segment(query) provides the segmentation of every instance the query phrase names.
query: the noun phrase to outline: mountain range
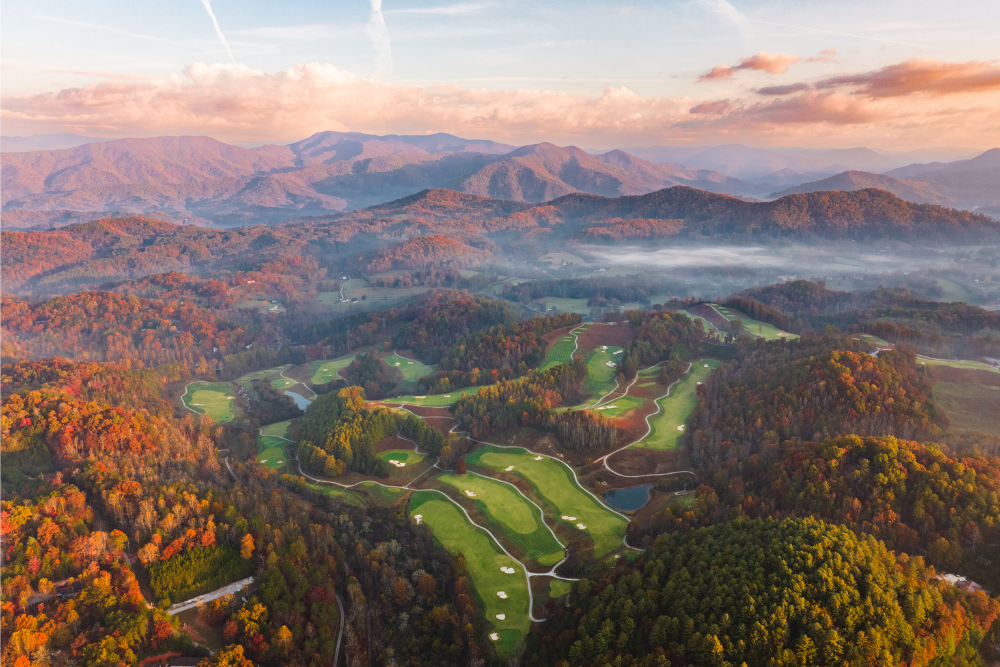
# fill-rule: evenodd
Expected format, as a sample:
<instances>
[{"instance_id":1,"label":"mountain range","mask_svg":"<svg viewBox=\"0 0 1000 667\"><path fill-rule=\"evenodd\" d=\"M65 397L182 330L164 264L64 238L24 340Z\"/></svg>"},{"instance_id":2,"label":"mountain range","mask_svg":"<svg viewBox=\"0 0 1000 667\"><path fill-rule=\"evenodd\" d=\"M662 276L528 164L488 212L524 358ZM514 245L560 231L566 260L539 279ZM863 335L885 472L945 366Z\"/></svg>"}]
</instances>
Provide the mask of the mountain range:
<instances>
[{"instance_id":1,"label":"mountain range","mask_svg":"<svg viewBox=\"0 0 1000 667\"><path fill-rule=\"evenodd\" d=\"M139 214L176 222L226 226L266 223L368 207L428 189L444 188L494 199L540 203L577 192L613 197L645 194L678 185L750 199L818 190L881 188L910 201L965 207L997 205L1000 175L994 150L968 160L905 165L885 174L843 169L841 163L881 170L898 164L902 158L864 149L813 151L805 155L734 145L705 148L658 148L619 150L597 153L545 143L518 147L486 140L470 140L446 134L381 136L349 132L321 132L297 143L244 148L205 137L183 136L92 141L64 148L18 152L7 148L29 145L32 138L5 137L2 156L2 218L5 229L49 228L86 220ZM35 139L34 145L59 145L87 139L76 135L49 135Z\"/></svg>"}]
</instances>

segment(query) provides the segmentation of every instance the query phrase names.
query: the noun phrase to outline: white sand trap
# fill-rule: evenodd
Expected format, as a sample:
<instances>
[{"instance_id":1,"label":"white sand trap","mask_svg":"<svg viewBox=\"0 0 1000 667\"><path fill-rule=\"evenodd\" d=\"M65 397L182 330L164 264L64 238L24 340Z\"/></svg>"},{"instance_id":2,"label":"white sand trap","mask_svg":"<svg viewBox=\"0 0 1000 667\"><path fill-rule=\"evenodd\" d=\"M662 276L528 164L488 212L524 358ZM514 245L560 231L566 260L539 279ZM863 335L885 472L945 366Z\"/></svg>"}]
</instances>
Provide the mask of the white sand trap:
<instances>
[{"instance_id":1,"label":"white sand trap","mask_svg":"<svg viewBox=\"0 0 1000 667\"><path fill-rule=\"evenodd\" d=\"M477 494L469 490L464 490L464 493L469 497L475 497L478 495Z\"/></svg>"},{"instance_id":2,"label":"white sand trap","mask_svg":"<svg viewBox=\"0 0 1000 667\"><path fill-rule=\"evenodd\" d=\"M540 455L534 458L534 460L539 461L543 459L544 457Z\"/></svg>"},{"instance_id":3,"label":"white sand trap","mask_svg":"<svg viewBox=\"0 0 1000 667\"><path fill-rule=\"evenodd\" d=\"M400 363L399 362L395 362L394 366L395 365L396 366L400 366Z\"/></svg>"},{"instance_id":4,"label":"white sand trap","mask_svg":"<svg viewBox=\"0 0 1000 667\"><path fill-rule=\"evenodd\" d=\"M698 381L700 382L695 383L698 385L702 385L702 382Z\"/></svg>"},{"instance_id":5,"label":"white sand trap","mask_svg":"<svg viewBox=\"0 0 1000 667\"><path fill-rule=\"evenodd\" d=\"M452 396L450 395L445 395L442 397L446 398L450 398Z\"/></svg>"},{"instance_id":6,"label":"white sand trap","mask_svg":"<svg viewBox=\"0 0 1000 667\"><path fill-rule=\"evenodd\" d=\"M514 470L514 466L510 466L506 468L505 471L509 471L507 472Z\"/></svg>"},{"instance_id":7,"label":"white sand trap","mask_svg":"<svg viewBox=\"0 0 1000 667\"><path fill-rule=\"evenodd\" d=\"M623 350L619 350L613 353L615 355L622 354L623 352Z\"/></svg>"},{"instance_id":8,"label":"white sand trap","mask_svg":"<svg viewBox=\"0 0 1000 667\"><path fill-rule=\"evenodd\" d=\"M502 599L507 599L508 596L507 595L504 591L499 591L498 593L497 591L497 596Z\"/></svg>"},{"instance_id":9,"label":"white sand trap","mask_svg":"<svg viewBox=\"0 0 1000 667\"><path fill-rule=\"evenodd\" d=\"M602 350L607 350L609 346L605 345L603 347L602 345Z\"/></svg>"},{"instance_id":10,"label":"white sand trap","mask_svg":"<svg viewBox=\"0 0 1000 667\"><path fill-rule=\"evenodd\" d=\"M417 524L420 524L422 521L422 514L418 514L414 516L414 518Z\"/></svg>"},{"instance_id":11,"label":"white sand trap","mask_svg":"<svg viewBox=\"0 0 1000 667\"><path fill-rule=\"evenodd\" d=\"M708 364L704 364L704 367L707 368L710 366Z\"/></svg>"},{"instance_id":12,"label":"white sand trap","mask_svg":"<svg viewBox=\"0 0 1000 667\"><path fill-rule=\"evenodd\" d=\"M680 425L676 427L678 431L684 431L685 429L685 425Z\"/></svg>"},{"instance_id":13,"label":"white sand trap","mask_svg":"<svg viewBox=\"0 0 1000 667\"><path fill-rule=\"evenodd\" d=\"M267 460L266 459L264 460L260 460L260 463L266 463Z\"/></svg>"},{"instance_id":14,"label":"white sand trap","mask_svg":"<svg viewBox=\"0 0 1000 667\"><path fill-rule=\"evenodd\" d=\"M505 620L505 614L497 614L496 617L497 619L502 621Z\"/></svg>"},{"instance_id":15,"label":"white sand trap","mask_svg":"<svg viewBox=\"0 0 1000 667\"><path fill-rule=\"evenodd\" d=\"M508 574L512 574L516 573L516 571L513 567L503 566L500 569L503 573Z\"/></svg>"},{"instance_id":16,"label":"white sand trap","mask_svg":"<svg viewBox=\"0 0 1000 667\"><path fill-rule=\"evenodd\" d=\"M562 515L561 519L569 521L575 521L578 519L575 517L566 515Z\"/></svg>"},{"instance_id":17,"label":"white sand trap","mask_svg":"<svg viewBox=\"0 0 1000 667\"><path fill-rule=\"evenodd\" d=\"M276 462L279 464L283 463L283 460L280 460Z\"/></svg>"},{"instance_id":18,"label":"white sand trap","mask_svg":"<svg viewBox=\"0 0 1000 667\"><path fill-rule=\"evenodd\" d=\"M410 361L409 360L408 365L413 365L414 362Z\"/></svg>"},{"instance_id":19,"label":"white sand trap","mask_svg":"<svg viewBox=\"0 0 1000 667\"><path fill-rule=\"evenodd\" d=\"M228 400L232 400L235 398L232 396L227 396L226 399Z\"/></svg>"},{"instance_id":20,"label":"white sand trap","mask_svg":"<svg viewBox=\"0 0 1000 667\"><path fill-rule=\"evenodd\" d=\"M606 366L613 368L615 367L615 363L611 361L607 361L606 364Z\"/></svg>"},{"instance_id":21,"label":"white sand trap","mask_svg":"<svg viewBox=\"0 0 1000 667\"><path fill-rule=\"evenodd\" d=\"M498 641L499 639L499 637L498 633L494 633L496 632L490 634L490 639L494 641Z\"/></svg>"},{"instance_id":22,"label":"white sand trap","mask_svg":"<svg viewBox=\"0 0 1000 667\"><path fill-rule=\"evenodd\" d=\"M581 523L577 523L576 526L577 528L582 530L586 529L586 525L585 525Z\"/></svg>"},{"instance_id":23,"label":"white sand trap","mask_svg":"<svg viewBox=\"0 0 1000 667\"><path fill-rule=\"evenodd\" d=\"M426 398L426 394L425 396L415 396L415 398L420 399L424 399Z\"/></svg>"},{"instance_id":24,"label":"white sand trap","mask_svg":"<svg viewBox=\"0 0 1000 667\"><path fill-rule=\"evenodd\" d=\"M193 404L192 402L192 406L203 406L203 404Z\"/></svg>"}]
</instances>

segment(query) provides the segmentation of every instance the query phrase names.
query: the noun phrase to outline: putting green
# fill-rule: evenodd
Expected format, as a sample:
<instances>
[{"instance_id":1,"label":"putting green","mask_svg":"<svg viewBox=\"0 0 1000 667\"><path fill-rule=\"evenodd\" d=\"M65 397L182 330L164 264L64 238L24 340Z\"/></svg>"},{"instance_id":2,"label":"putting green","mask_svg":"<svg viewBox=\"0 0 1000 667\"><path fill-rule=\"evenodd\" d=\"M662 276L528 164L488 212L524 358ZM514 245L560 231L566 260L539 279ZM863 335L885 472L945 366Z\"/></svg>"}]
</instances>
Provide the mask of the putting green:
<instances>
[{"instance_id":1,"label":"putting green","mask_svg":"<svg viewBox=\"0 0 1000 667\"><path fill-rule=\"evenodd\" d=\"M521 638L526 636L530 626L528 613L529 597L526 578L520 565L501 550L488 534L472 525L463 513L451 502L441 497L438 493L426 490L413 491L410 503L410 517L430 527L436 542L453 555L461 552L464 556L474 590L486 609L486 620L492 625L492 631L499 635L499 649L502 654L513 650ZM511 568L515 571L509 575L501 571L500 567ZM497 592L505 592L506 598L498 597ZM498 613L504 615L503 621L497 618Z\"/></svg>"},{"instance_id":2,"label":"putting green","mask_svg":"<svg viewBox=\"0 0 1000 667\"><path fill-rule=\"evenodd\" d=\"M470 465L485 467L497 471L506 471L522 477L530 483L540 503L549 515L555 518L557 523L569 530L577 530L589 537L594 544L594 557L599 558L621 547L628 521L608 509L580 486L567 465L549 457L532 454L523 448L502 448L486 444L473 452L466 459ZM561 519L564 515L573 519Z\"/></svg>"},{"instance_id":3,"label":"putting green","mask_svg":"<svg viewBox=\"0 0 1000 667\"><path fill-rule=\"evenodd\" d=\"M338 378L337 372L348 366L356 357L358 353L352 353L335 359L315 361L310 363L310 369L312 373L310 380L313 385L324 384Z\"/></svg>"},{"instance_id":4,"label":"putting green","mask_svg":"<svg viewBox=\"0 0 1000 667\"><path fill-rule=\"evenodd\" d=\"M683 430L679 430L677 426L683 426L696 405L698 383L703 382L710 372L719 366L720 362L710 359L703 359L692 362L692 369L684 378L673 387L669 396L657 400L660 410L650 421L652 428L648 436L633 446L638 448L668 450L676 447Z\"/></svg>"},{"instance_id":5,"label":"putting green","mask_svg":"<svg viewBox=\"0 0 1000 667\"><path fill-rule=\"evenodd\" d=\"M420 456L414 453L416 452L395 449L397 450L389 450L382 452L378 455L380 459L388 461L391 460L395 460L401 462L407 462L411 455Z\"/></svg>"},{"instance_id":6,"label":"putting green","mask_svg":"<svg viewBox=\"0 0 1000 667\"><path fill-rule=\"evenodd\" d=\"M420 378L427 376L434 372L434 366L428 366L419 361L405 358L396 354L392 354L382 359L390 368L394 368L400 371L403 377L403 383L413 384Z\"/></svg>"},{"instance_id":7,"label":"putting green","mask_svg":"<svg viewBox=\"0 0 1000 667\"><path fill-rule=\"evenodd\" d=\"M542 565L556 565L565 555L562 547L542 521L539 509L532 504L514 487L493 479L474 474L459 475L446 473L436 477L442 482L454 488L463 502L470 502L489 518L490 523L501 528L503 535L519 546L531 559ZM470 497L467 492L475 493Z\"/></svg>"},{"instance_id":8,"label":"putting green","mask_svg":"<svg viewBox=\"0 0 1000 667\"><path fill-rule=\"evenodd\" d=\"M227 382L214 383L198 382L190 385L182 398L185 405L196 412L207 415L217 422L224 422L231 421L235 416L235 392L231 383Z\"/></svg>"},{"instance_id":9,"label":"putting green","mask_svg":"<svg viewBox=\"0 0 1000 667\"><path fill-rule=\"evenodd\" d=\"M285 451L283 447L269 447L258 453L257 458L258 462L272 469L281 468L285 467L285 463L287 459Z\"/></svg>"},{"instance_id":10,"label":"putting green","mask_svg":"<svg viewBox=\"0 0 1000 667\"><path fill-rule=\"evenodd\" d=\"M742 321L746 332L754 336L761 337L767 340L796 339L800 336L785 332L769 324L750 318L741 312L737 310L714 304L708 304L729 321Z\"/></svg>"},{"instance_id":11,"label":"putting green","mask_svg":"<svg viewBox=\"0 0 1000 667\"><path fill-rule=\"evenodd\" d=\"M620 366L623 355L622 348L614 346L600 346L587 356L587 368L588 374L587 379L584 383L584 388L593 393L605 393L612 390L616 383L616 377L620 371Z\"/></svg>"}]
</instances>

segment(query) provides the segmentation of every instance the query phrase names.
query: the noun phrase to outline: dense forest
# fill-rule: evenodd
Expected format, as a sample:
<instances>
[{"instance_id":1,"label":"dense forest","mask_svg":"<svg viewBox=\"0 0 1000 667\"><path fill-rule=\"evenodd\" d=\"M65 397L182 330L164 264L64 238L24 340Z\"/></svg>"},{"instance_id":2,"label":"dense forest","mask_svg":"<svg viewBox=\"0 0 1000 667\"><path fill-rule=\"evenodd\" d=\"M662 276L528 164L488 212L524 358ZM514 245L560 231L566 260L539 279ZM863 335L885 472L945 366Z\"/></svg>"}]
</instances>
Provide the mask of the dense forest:
<instances>
[{"instance_id":1,"label":"dense forest","mask_svg":"<svg viewBox=\"0 0 1000 667\"><path fill-rule=\"evenodd\" d=\"M302 443L299 449L299 459L312 471L332 477L349 470L382 477L388 473L388 463L375 457L375 445L384 438L397 432L398 424L395 415L386 408L366 406L364 390L356 386L319 396L311 404L301 422Z\"/></svg>"}]
</instances>

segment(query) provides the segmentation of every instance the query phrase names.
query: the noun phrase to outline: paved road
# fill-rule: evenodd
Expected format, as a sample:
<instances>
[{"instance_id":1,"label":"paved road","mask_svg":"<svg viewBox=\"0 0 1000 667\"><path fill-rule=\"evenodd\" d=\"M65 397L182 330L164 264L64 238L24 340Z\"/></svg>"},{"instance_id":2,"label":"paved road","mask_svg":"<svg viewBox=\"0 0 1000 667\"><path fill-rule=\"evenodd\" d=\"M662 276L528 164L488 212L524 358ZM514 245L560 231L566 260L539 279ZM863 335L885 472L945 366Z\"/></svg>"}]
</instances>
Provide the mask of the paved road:
<instances>
[{"instance_id":1,"label":"paved road","mask_svg":"<svg viewBox=\"0 0 1000 667\"><path fill-rule=\"evenodd\" d=\"M254 582L253 576L249 578L239 581L233 583L206 594L197 597L171 606L167 611L168 615L175 615L179 613L199 606L228 594L235 594Z\"/></svg>"}]
</instances>

